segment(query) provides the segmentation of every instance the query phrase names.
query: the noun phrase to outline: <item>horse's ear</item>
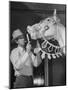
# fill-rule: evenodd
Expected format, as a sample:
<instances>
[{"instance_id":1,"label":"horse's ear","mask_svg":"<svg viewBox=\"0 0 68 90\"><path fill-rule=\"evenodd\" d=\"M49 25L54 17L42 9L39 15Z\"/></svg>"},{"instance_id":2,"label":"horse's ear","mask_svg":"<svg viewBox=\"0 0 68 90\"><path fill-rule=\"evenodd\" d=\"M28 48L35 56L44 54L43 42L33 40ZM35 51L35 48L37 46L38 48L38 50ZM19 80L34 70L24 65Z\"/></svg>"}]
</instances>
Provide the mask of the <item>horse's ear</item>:
<instances>
[{"instance_id":1,"label":"horse's ear","mask_svg":"<svg viewBox=\"0 0 68 90\"><path fill-rule=\"evenodd\" d=\"M57 18L55 17L57 17L56 13L56 9L54 9L54 11L53 15L55 22Z\"/></svg>"},{"instance_id":2,"label":"horse's ear","mask_svg":"<svg viewBox=\"0 0 68 90\"><path fill-rule=\"evenodd\" d=\"M56 22L60 22L60 20L57 16L57 12L55 8L54 10L53 17L55 21Z\"/></svg>"}]
</instances>

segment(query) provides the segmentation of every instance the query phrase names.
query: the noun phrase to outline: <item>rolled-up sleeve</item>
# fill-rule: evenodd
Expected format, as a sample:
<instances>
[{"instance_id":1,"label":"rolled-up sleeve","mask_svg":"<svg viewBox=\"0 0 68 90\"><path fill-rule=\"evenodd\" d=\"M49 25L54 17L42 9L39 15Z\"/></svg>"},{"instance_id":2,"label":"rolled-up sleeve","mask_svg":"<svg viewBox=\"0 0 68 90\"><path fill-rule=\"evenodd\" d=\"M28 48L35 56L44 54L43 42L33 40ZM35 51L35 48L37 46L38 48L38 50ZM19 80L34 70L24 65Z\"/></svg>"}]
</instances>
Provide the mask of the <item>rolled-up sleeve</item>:
<instances>
[{"instance_id":1,"label":"rolled-up sleeve","mask_svg":"<svg viewBox=\"0 0 68 90\"><path fill-rule=\"evenodd\" d=\"M39 53L35 56L32 54L32 61L34 66L36 67L40 65L42 61Z\"/></svg>"},{"instance_id":2,"label":"rolled-up sleeve","mask_svg":"<svg viewBox=\"0 0 68 90\"><path fill-rule=\"evenodd\" d=\"M11 52L10 59L13 65L16 69L19 69L23 67L23 63L27 60L28 56L28 55L27 51L24 55L20 56L18 51L16 50L14 50Z\"/></svg>"}]
</instances>

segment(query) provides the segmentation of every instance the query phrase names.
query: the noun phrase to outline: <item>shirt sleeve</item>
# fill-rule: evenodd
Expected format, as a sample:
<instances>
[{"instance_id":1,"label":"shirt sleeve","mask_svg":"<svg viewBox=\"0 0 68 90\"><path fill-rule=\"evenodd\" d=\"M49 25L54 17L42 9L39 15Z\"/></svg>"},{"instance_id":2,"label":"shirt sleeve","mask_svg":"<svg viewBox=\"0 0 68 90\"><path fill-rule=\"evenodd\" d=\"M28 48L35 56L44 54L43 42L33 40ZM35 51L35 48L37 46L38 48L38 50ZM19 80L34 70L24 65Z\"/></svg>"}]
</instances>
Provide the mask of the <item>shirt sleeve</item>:
<instances>
[{"instance_id":1,"label":"shirt sleeve","mask_svg":"<svg viewBox=\"0 0 68 90\"><path fill-rule=\"evenodd\" d=\"M28 57L28 53L26 51L24 55L20 56L18 51L17 50L13 50L11 53L10 59L14 67L14 68L18 69L22 68L24 63L27 59Z\"/></svg>"},{"instance_id":2,"label":"shirt sleeve","mask_svg":"<svg viewBox=\"0 0 68 90\"><path fill-rule=\"evenodd\" d=\"M18 62L17 64L19 58L17 50L14 49L11 53L10 58L11 61L14 67L17 67ZM19 60L19 62L20 62L20 61Z\"/></svg>"},{"instance_id":3,"label":"shirt sleeve","mask_svg":"<svg viewBox=\"0 0 68 90\"><path fill-rule=\"evenodd\" d=\"M42 61L39 53L35 56L32 54L32 61L34 66L36 67L40 65Z\"/></svg>"}]
</instances>

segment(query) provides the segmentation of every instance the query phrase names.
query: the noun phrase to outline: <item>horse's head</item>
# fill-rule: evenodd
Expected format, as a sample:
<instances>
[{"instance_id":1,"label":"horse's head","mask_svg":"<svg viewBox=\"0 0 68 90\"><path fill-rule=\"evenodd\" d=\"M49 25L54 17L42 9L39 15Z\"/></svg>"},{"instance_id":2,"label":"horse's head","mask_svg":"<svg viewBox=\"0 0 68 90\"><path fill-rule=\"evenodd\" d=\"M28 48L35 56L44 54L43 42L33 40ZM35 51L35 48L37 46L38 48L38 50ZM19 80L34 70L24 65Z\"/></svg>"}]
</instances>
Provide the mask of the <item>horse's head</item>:
<instances>
[{"instance_id":1,"label":"horse's head","mask_svg":"<svg viewBox=\"0 0 68 90\"><path fill-rule=\"evenodd\" d=\"M55 35L56 31L55 28L57 27L55 27L57 22L59 22L59 20L57 16L56 18L56 14L54 10L54 15L50 17L46 18L45 19L40 21L40 22L35 24L31 26L27 26L27 30L31 36L32 40L33 39L43 38L44 37L49 39L50 38L54 35Z\"/></svg>"},{"instance_id":2,"label":"horse's head","mask_svg":"<svg viewBox=\"0 0 68 90\"><path fill-rule=\"evenodd\" d=\"M31 26L27 26L27 30L31 37L31 38L36 40L36 39L40 38L48 40L53 38L57 40L60 46L61 47L65 46L65 27L60 23L60 19L58 18L56 14L56 9L54 12L54 15L44 19L45 20L42 20L38 23L35 24Z\"/></svg>"}]
</instances>

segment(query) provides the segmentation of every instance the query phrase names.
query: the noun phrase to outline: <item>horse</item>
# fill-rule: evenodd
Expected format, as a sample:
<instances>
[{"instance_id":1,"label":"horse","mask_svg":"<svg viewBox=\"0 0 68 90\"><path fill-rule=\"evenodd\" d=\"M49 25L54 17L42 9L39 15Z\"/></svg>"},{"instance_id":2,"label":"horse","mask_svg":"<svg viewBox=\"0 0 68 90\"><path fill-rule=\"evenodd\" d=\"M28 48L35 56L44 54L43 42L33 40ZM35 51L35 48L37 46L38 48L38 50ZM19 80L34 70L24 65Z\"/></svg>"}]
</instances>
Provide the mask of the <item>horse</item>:
<instances>
[{"instance_id":1,"label":"horse","mask_svg":"<svg viewBox=\"0 0 68 90\"><path fill-rule=\"evenodd\" d=\"M31 26L28 25L27 28L28 33L30 34L31 38L35 40L39 39L43 39L44 41L41 46L43 47L41 49L40 46L38 42L37 41L37 45L40 51L41 50L43 52L42 56L46 56L44 55L47 54L49 59L50 57L51 59L50 55L54 56L53 57L54 59L56 55L58 58L60 54L61 56L61 51L65 56L65 27L61 22L59 18L58 18L56 13L56 9L55 8L53 15L53 16L48 17L42 20L38 23L35 24ZM57 51L57 48L59 52L54 52L52 55L50 52L47 52L43 49L47 49L47 44L49 44L48 51L50 47L52 51L53 48L55 48L55 51ZM47 41L53 38L55 40L57 40L59 44L59 46L56 46L50 43L51 42Z\"/></svg>"}]
</instances>

